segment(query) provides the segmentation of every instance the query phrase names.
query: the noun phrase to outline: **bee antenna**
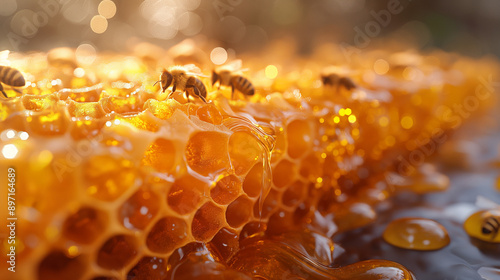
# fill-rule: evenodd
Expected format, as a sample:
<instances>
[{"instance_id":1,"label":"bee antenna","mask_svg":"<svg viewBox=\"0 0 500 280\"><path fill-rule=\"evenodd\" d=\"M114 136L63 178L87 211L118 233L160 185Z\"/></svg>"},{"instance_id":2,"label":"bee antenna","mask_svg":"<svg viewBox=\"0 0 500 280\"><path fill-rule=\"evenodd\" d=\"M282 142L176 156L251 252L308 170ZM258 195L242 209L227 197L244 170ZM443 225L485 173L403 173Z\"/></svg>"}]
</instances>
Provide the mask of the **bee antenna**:
<instances>
[{"instance_id":1,"label":"bee antenna","mask_svg":"<svg viewBox=\"0 0 500 280\"><path fill-rule=\"evenodd\" d=\"M159 82L161 81L159 80L157 81L152 85L154 86Z\"/></svg>"}]
</instances>

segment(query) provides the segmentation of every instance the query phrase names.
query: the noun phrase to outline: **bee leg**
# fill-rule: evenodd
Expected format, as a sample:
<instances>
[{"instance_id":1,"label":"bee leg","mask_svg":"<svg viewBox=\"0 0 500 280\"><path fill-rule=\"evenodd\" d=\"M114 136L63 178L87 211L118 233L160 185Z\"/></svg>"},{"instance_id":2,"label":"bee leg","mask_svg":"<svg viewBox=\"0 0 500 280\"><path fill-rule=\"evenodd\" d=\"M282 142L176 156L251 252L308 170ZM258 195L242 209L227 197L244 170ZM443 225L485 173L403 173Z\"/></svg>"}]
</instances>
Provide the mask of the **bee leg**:
<instances>
[{"instance_id":1,"label":"bee leg","mask_svg":"<svg viewBox=\"0 0 500 280\"><path fill-rule=\"evenodd\" d=\"M5 97L8 98L8 97L3 88L2 84L0 84L0 90Z\"/></svg>"},{"instance_id":2,"label":"bee leg","mask_svg":"<svg viewBox=\"0 0 500 280\"><path fill-rule=\"evenodd\" d=\"M198 88L194 87L193 88L194 94L204 101L204 103L207 103L206 99L202 96Z\"/></svg>"},{"instance_id":3,"label":"bee leg","mask_svg":"<svg viewBox=\"0 0 500 280\"><path fill-rule=\"evenodd\" d=\"M17 93L22 94L22 91L16 88L12 88L12 90L16 91Z\"/></svg>"},{"instance_id":4,"label":"bee leg","mask_svg":"<svg viewBox=\"0 0 500 280\"><path fill-rule=\"evenodd\" d=\"M189 96L189 91L188 93L189 88L186 88L185 92L186 98L188 103L190 103Z\"/></svg>"},{"instance_id":5,"label":"bee leg","mask_svg":"<svg viewBox=\"0 0 500 280\"><path fill-rule=\"evenodd\" d=\"M172 93L176 91L176 83L174 83L172 89Z\"/></svg>"},{"instance_id":6,"label":"bee leg","mask_svg":"<svg viewBox=\"0 0 500 280\"><path fill-rule=\"evenodd\" d=\"M234 85L235 84L231 83L231 98L233 101L234 97Z\"/></svg>"}]
</instances>

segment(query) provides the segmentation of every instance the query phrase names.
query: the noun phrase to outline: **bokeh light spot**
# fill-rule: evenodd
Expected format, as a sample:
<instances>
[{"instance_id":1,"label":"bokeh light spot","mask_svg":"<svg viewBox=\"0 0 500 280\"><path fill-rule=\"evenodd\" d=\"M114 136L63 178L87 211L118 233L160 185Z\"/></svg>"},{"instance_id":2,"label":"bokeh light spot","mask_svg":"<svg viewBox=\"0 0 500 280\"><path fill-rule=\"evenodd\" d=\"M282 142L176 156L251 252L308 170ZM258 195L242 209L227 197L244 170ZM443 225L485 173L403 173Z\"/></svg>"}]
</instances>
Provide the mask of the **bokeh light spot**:
<instances>
[{"instance_id":1,"label":"bokeh light spot","mask_svg":"<svg viewBox=\"0 0 500 280\"><path fill-rule=\"evenodd\" d=\"M88 65L93 63L95 61L96 57L96 50L92 45L84 43L77 47L76 51L75 52L76 57L79 64L84 64Z\"/></svg>"},{"instance_id":2,"label":"bokeh light spot","mask_svg":"<svg viewBox=\"0 0 500 280\"><path fill-rule=\"evenodd\" d=\"M412 117L408 116L404 116L401 120L401 124L404 129L410 129L413 125L413 121Z\"/></svg>"},{"instance_id":3,"label":"bokeh light spot","mask_svg":"<svg viewBox=\"0 0 500 280\"><path fill-rule=\"evenodd\" d=\"M389 70L389 66L388 62L382 59L377 59L374 64L374 70L377 74L382 75L386 74Z\"/></svg>"},{"instance_id":4,"label":"bokeh light spot","mask_svg":"<svg viewBox=\"0 0 500 280\"><path fill-rule=\"evenodd\" d=\"M13 144L6 144L2 149L2 155L7 159L11 159L15 158L18 152L18 151L17 147Z\"/></svg>"},{"instance_id":5,"label":"bokeh light spot","mask_svg":"<svg viewBox=\"0 0 500 280\"><path fill-rule=\"evenodd\" d=\"M276 66L272 65L268 65L265 69L265 76L270 79L274 79L276 78L278 74L278 70Z\"/></svg>"},{"instance_id":6,"label":"bokeh light spot","mask_svg":"<svg viewBox=\"0 0 500 280\"><path fill-rule=\"evenodd\" d=\"M216 47L211 51L210 58L213 63L217 65L219 65L224 64L227 60L228 56L227 52L224 48L220 47Z\"/></svg>"},{"instance_id":7,"label":"bokeh light spot","mask_svg":"<svg viewBox=\"0 0 500 280\"><path fill-rule=\"evenodd\" d=\"M100 15L97 15L93 17L90 24L92 31L98 34L100 34L104 33L107 29L108 25L108 21L107 20L104 16Z\"/></svg>"},{"instance_id":8,"label":"bokeh light spot","mask_svg":"<svg viewBox=\"0 0 500 280\"><path fill-rule=\"evenodd\" d=\"M114 2L110 0L104 0L102 1L101 1L98 7L98 12L99 14L107 19L113 18L116 13L116 6Z\"/></svg>"}]
</instances>

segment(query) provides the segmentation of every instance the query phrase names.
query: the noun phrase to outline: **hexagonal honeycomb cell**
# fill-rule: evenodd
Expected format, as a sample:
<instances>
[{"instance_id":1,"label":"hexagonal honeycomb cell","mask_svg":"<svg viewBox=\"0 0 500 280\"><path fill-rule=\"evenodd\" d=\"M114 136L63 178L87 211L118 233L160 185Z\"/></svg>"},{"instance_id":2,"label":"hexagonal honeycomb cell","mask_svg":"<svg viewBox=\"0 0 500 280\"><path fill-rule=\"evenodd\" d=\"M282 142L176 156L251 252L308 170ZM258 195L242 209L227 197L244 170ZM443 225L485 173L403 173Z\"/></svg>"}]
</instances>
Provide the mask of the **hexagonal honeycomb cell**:
<instances>
[{"instance_id":1,"label":"hexagonal honeycomb cell","mask_svg":"<svg viewBox=\"0 0 500 280\"><path fill-rule=\"evenodd\" d=\"M291 66L293 61L276 61L280 74L272 80L265 75L266 59L244 59L245 75L255 88L253 97L238 93L231 99L231 87L212 87L206 76L199 79L207 86L207 102L166 89L164 93L157 83L160 69L171 65L160 65L148 55L98 54L95 64L77 65L72 49L57 49L48 53L19 54L11 60L11 65L20 69L29 83L20 93L6 88L9 98L0 97L0 171L15 169L17 226L15 239L18 270L14 276L7 271L9 243L1 242L0 279L128 279L214 279L220 276L229 279L280 279L284 275L299 279L368 279L373 271L384 277L396 274L402 279L412 279L411 274L398 263L373 259L336 269L331 238L335 233L363 226L376 219L375 206L399 190L423 193L445 189L450 180L425 166L413 181L389 182L386 175L396 174L400 157L416 156L419 146L412 140L456 129L450 123L436 116L435 108L459 103L476 89L476 76L500 73L497 63L465 59L460 63L450 63L458 57L441 52L424 55L417 66L425 81L415 82L407 80L402 73L407 66L396 66L379 78L370 67L380 56L393 54L387 51L361 53L363 63L353 62L350 77L357 86L348 88L321 84L322 67L327 66L316 52L307 62ZM210 61L199 48L191 48L196 61ZM203 73L218 67L198 64ZM492 105L480 103L477 111L481 112ZM450 77L460 72L461 79L450 81ZM4 226L0 232L4 237L10 234ZM428 63L440 57L441 63ZM0 217L7 218L2 208ZM181 60L189 59L189 51Z\"/></svg>"}]
</instances>

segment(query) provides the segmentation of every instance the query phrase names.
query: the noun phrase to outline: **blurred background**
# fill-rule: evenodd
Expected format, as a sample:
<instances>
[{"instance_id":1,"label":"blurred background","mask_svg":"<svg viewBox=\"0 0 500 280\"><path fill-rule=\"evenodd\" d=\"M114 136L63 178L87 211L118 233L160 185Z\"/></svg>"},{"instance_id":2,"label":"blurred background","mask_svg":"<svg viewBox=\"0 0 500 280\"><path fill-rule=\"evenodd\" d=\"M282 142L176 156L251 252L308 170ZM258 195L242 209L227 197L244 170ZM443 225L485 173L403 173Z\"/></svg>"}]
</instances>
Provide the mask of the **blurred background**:
<instances>
[{"instance_id":1,"label":"blurred background","mask_svg":"<svg viewBox=\"0 0 500 280\"><path fill-rule=\"evenodd\" d=\"M476 57L488 54L500 55L500 39L497 29L500 24L500 1L496 0L388 0L382 1L346 0L192 0L1 0L0 19L0 50L22 51L43 50L63 46L76 48L80 46L91 47L98 51L129 51L136 43L145 41L153 43L166 49L185 39L195 37L198 41L212 40L222 47L239 53L258 50L274 39L284 39L301 54L309 54L319 43L332 42L359 49L373 47L387 40L410 43L420 49L439 48Z\"/></svg>"}]
</instances>

